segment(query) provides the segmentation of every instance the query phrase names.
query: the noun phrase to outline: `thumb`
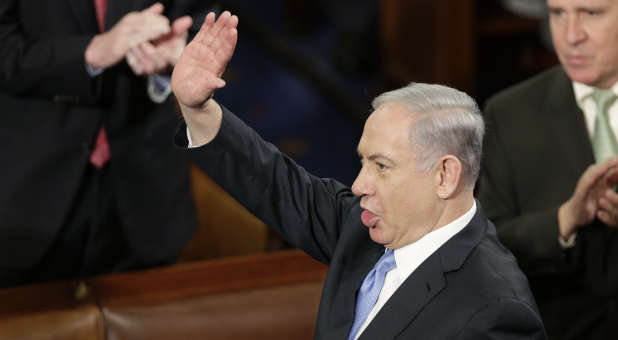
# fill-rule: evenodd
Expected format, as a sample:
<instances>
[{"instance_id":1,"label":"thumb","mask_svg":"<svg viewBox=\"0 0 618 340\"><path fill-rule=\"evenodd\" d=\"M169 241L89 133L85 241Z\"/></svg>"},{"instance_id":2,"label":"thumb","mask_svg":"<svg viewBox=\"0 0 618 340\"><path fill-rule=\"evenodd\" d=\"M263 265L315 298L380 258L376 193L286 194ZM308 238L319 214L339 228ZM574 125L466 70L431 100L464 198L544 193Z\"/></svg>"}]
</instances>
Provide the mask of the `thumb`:
<instances>
[{"instance_id":1,"label":"thumb","mask_svg":"<svg viewBox=\"0 0 618 340\"><path fill-rule=\"evenodd\" d=\"M159 2L158 2L143 10L143 12L146 12L156 14L162 14L164 9L164 5Z\"/></svg>"},{"instance_id":2,"label":"thumb","mask_svg":"<svg viewBox=\"0 0 618 340\"><path fill-rule=\"evenodd\" d=\"M610 170L607 175L607 179L606 179L609 186L613 186L617 184L618 184L618 170L614 169L610 169Z\"/></svg>"}]
</instances>

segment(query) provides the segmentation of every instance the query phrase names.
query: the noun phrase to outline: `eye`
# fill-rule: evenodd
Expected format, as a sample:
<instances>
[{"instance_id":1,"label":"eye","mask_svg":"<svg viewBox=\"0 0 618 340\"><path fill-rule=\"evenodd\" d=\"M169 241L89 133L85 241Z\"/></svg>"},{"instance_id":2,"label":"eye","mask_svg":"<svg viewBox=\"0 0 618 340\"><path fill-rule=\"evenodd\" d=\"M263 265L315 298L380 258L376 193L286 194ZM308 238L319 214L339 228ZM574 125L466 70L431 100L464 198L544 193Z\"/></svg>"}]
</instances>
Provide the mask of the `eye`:
<instances>
[{"instance_id":1,"label":"eye","mask_svg":"<svg viewBox=\"0 0 618 340\"><path fill-rule=\"evenodd\" d=\"M377 162L376 165L378 169L378 171L382 172L388 169L389 168L385 165L379 162Z\"/></svg>"},{"instance_id":2,"label":"eye","mask_svg":"<svg viewBox=\"0 0 618 340\"><path fill-rule=\"evenodd\" d=\"M584 13L585 15L590 16L595 16L601 14L601 11L597 10L585 10Z\"/></svg>"},{"instance_id":3,"label":"eye","mask_svg":"<svg viewBox=\"0 0 618 340\"><path fill-rule=\"evenodd\" d=\"M556 8L550 8L549 13L553 16L560 16L564 11L562 9Z\"/></svg>"}]
</instances>

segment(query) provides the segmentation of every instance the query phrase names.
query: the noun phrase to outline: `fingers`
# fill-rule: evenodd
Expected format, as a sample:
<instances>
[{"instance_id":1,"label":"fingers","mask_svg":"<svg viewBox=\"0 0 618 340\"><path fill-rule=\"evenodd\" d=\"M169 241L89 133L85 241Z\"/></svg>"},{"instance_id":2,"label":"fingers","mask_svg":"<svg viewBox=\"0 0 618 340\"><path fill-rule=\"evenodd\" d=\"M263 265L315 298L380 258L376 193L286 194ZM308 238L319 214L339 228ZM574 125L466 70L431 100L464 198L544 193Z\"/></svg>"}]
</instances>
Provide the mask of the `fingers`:
<instances>
[{"instance_id":1,"label":"fingers","mask_svg":"<svg viewBox=\"0 0 618 340\"><path fill-rule=\"evenodd\" d=\"M126 59L127 63L136 75L139 75L143 74L143 70L141 64L140 65L138 61L135 52L135 48L127 52Z\"/></svg>"},{"instance_id":2,"label":"fingers","mask_svg":"<svg viewBox=\"0 0 618 340\"><path fill-rule=\"evenodd\" d=\"M605 210L599 210L597 213L597 218L602 222L608 226L614 227L618 227L618 216L614 213L609 212Z\"/></svg>"},{"instance_id":3,"label":"fingers","mask_svg":"<svg viewBox=\"0 0 618 340\"><path fill-rule=\"evenodd\" d=\"M610 226L618 226L618 194L612 189L608 189L599 197L599 210L597 216L601 221Z\"/></svg>"},{"instance_id":4,"label":"fingers","mask_svg":"<svg viewBox=\"0 0 618 340\"><path fill-rule=\"evenodd\" d=\"M164 9L164 5L158 2L148 8L142 11L142 12L146 12L156 14L162 14Z\"/></svg>"},{"instance_id":5,"label":"fingers","mask_svg":"<svg viewBox=\"0 0 618 340\"><path fill-rule=\"evenodd\" d=\"M201 27L197 34L195 35L194 40L199 42L203 42L205 38L207 33L210 29L214 23L215 19L215 13L213 12L209 12L206 16L203 23Z\"/></svg>"},{"instance_id":6,"label":"fingers","mask_svg":"<svg viewBox=\"0 0 618 340\"><path fill-rule=\"evenodd\" d=\"M607 175L608 175L608 171L614 169L618 164L618 159L614 157L602 163L595 164L588 167L588 168L581 177L576 188L576 194L587 196L597 183Z\"/></svg>"},{"instance_id":7,"label":"fingers","mask_svg":"<svg viewBox=\"0 0 618 340\"><path fill-rule=\"evenodd\" d=\"M171 29L169 19L162 15L163 5L158 3L140 12L132 12L127 14L113 27L111 31L115 32L114 36L120 43L128 48L134 47L145 41L153 40L161 36L169 33Z\"/></svg>"},{"instance_id":8,"label":"fingers","mask_svg":"<svg viewBox=\"0 0 618 340\"><path fill-rule=\"evenodd\" d=\"M135 23L134 29L136 33L139 32L139 36L141 40L140 43L144 41L154 40L159 37L166 34L170 33L171 29L169 20L166 16L149 14L143 17L140 21Z\"/></svg>"},{"instance_id":9,"label":"fingers","mask_svg":"<svg viewBox=\"0 0 618 340\"><path fill-rule=\"evenodd\" d=\"M235 48L237 42L238 36L238 32L236 26L238 22L238 18L235 16L232 17L235 18L235 23L233 27L229 28L226 39L223 41L223 45L222 47L231 55L233 52Z\"/></svg>"},{"instance_id":10,"label":"fingers","mask_svg":"<svg viewBox=\"0 0 618 340\"><path fill-rule=\"evenodd\" d=\"M219 35L222 31L226 36L229 29L236 28L238 22L238 18L234 15L233 17L229 11L226 11L221 14L217 20L215 20L215 14L212 12L207 15L200 31L196 37L196 39L209 46L215 39L219 38Z\"/></svg>"},{"instance_id":11,"label":"fingers","mask_svg":"<svg viewBox=\"0 0 618 340\"><path fill-rule=\"evenodd\" d=\"M189 16L184 16L175 20L172 24L172 28L171 30L173 34L178 35L188 31L189 29L192 25L193 21L191 17Z\"/></svg>"},{"instance_id":12,"label":"fingers","mask_svg":"<svg viewBox=\"0 0 618 340\"><path fill-rule=\"evenodd\" d=\"M191 42L184 49L175 66L172 76L172 87L179 103L188 107L201 107L210 97L215 89L224 87L226 83L221 77L234 51L237 41L237 30L238 18L226 11L217 18L213 12L207 14L199 31Z\"/></svg>"},{"instance_id":13,"label":"fingers","mask_svg":"<svg viewBox=\"0 0 618 340\"><path fill-rule=\"evenodd\" d=\"M152 74L160 72L167 68L169 65L165 57L159 53L157 51L153 45L148 42L140 44L139 49L142 53L141 55L146 59L146 62L149 62L149 66L146 70L147 74Z\"/></svg>"},{"instance_id":14,"label":"fingers","mask_svg":"<svg viewBox=\"0 0 618 340\"><path fill-rule=\"evenodd\" d=\"M231 13L228 11L224 11L219 17L214 24L211 29L211 33L212 37L216 37L223 28L227 26L227 24L231 17Z\"/></svg>"},{"instance_id":15,"label":"fingers","mask_svg":"<svg viewBox=\"0 0 618 340\"><path fill-rule=\"evenodd\" d=\"M611 168L606 177L606 183L611 187L616 186L614 185L618 184L618 170Z\"/></svg>"},{"instance_id":16,"label":"fingers","mask_svg":"<svg viewBox=\"0 0 618 340\"><path fill-rule=\"evenodd\" d=\"M127 56L127 62L136 75L149 75L158 73L166 69L169 65L165 58L158 53L152 44L146 42L130 50Z\"/></svg>"}]
</instances>

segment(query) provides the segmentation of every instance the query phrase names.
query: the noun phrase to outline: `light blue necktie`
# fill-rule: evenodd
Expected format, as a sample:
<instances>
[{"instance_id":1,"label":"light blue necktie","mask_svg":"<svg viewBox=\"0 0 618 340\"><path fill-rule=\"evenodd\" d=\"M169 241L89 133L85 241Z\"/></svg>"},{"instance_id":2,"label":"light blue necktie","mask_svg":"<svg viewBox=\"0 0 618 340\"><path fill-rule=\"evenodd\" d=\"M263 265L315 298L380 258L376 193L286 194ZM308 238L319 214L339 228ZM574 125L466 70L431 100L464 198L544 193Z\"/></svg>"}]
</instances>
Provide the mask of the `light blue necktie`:
<instances>
[{"instance_id":1,"label":"light blue necktie","mask_svg":"<svg viewBox=\"0 0 618 340\"><path fill-rule=\"evenodd\" d=\"M353 325L349 335L348 340L354 340L357 333L370 313L376 303L382 288L387 273L391 270L396 267L393 250L388 249L382 256L371 271L366 276L359 290L356 302L355 317Z\"/></svg>"}]
</instances>

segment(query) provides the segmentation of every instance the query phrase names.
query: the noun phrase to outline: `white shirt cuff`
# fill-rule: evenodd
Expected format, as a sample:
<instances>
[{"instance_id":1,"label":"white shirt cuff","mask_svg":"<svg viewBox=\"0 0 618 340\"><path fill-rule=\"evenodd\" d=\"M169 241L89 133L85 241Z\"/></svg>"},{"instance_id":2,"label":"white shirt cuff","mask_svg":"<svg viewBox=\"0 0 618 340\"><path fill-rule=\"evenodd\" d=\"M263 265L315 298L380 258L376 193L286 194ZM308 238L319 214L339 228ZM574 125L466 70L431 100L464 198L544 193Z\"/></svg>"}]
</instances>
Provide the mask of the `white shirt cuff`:
<instances>
[{"instance_id":1,"label":"white shirt cuff","mask_svg":"<svg viewBox=\"0 0 618 340\"><path fill-rule=\"evenodd\" d=\"M577 233L572 233L567 240L565 240L561 237L559 235L558 240L558 241L560 245L563 249L567 249L571 248L575 246Z\"/></svg>"},{"instance_id":2,"label":"white shirt cuff","mask_svg":"<svg viewBox=\"0 0 618 340\"><path fill-rule=\"evenodd\" d=\"M171 86L171 80L169 76L155 75L149 75L148 80L147 91L150 98L154 103L160 104L164 102L168 97L172 91Z\"/></svg>"},{"instance_id":3,"label":"white shirt cuff","mask_svg":"<svg viewBox=\"0 0 618 340\"><path fill-rule=\"evenodd\" d=\"M88 64L86 64L86 69L90 77L94 77L93 78L103 73L104 69L102 68L95 68Z\"/></svg>"}]
</instances>

